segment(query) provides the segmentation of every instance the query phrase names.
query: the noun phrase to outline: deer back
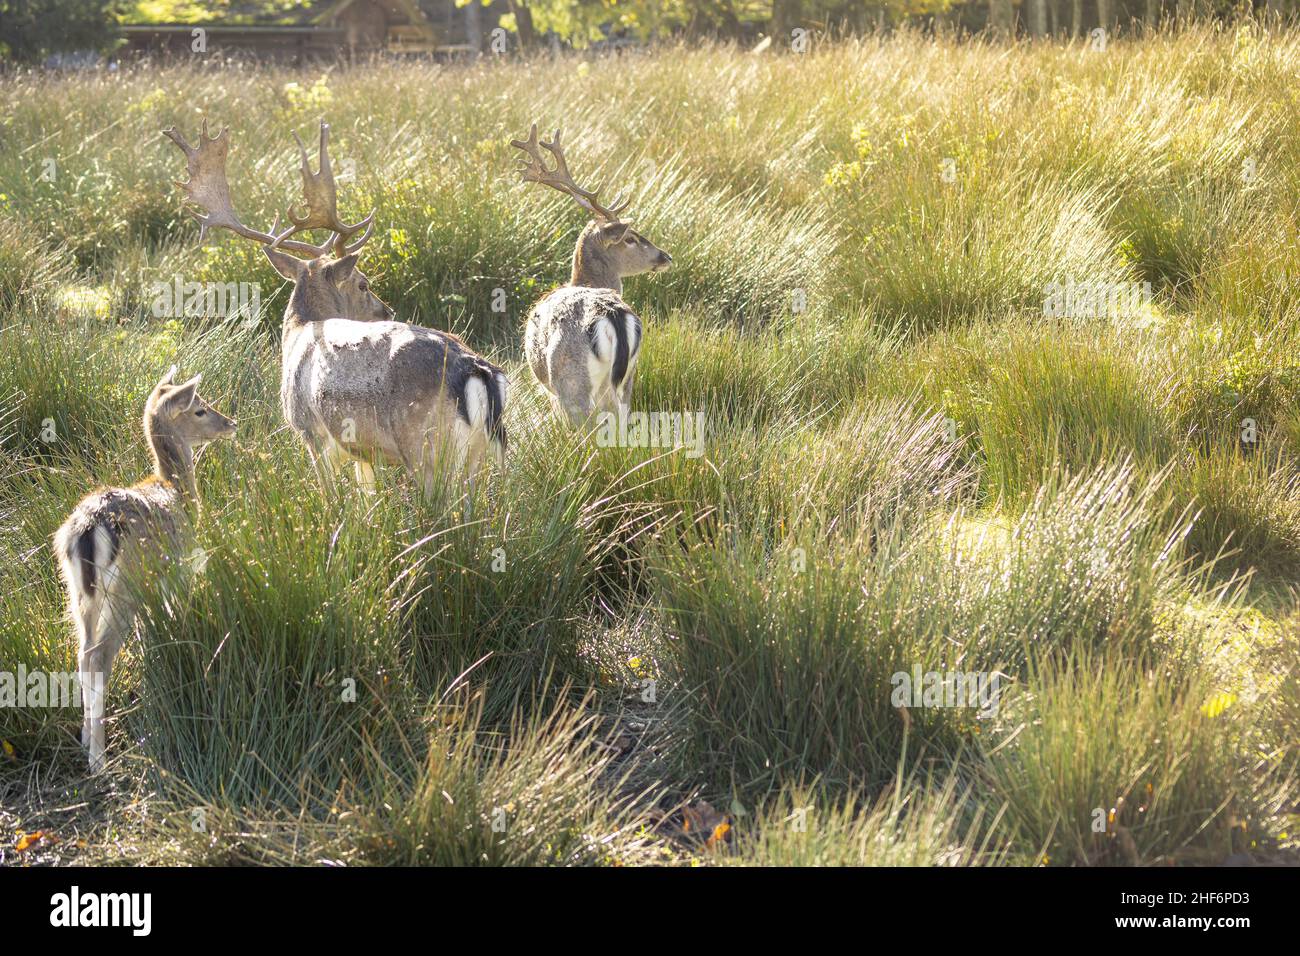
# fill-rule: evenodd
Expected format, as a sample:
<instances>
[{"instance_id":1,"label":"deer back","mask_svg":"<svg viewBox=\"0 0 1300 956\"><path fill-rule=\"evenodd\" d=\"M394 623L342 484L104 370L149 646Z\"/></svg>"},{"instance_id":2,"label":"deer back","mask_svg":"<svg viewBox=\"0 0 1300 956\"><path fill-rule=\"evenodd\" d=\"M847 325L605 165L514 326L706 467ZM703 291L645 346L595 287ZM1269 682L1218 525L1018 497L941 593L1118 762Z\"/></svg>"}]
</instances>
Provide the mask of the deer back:
<instances>
[{"instance_id":1,"label":"deer back","mask_svg":"<svg viewBox=\"0 0 1300 956\"><path fill-rule=\"evenodd\" d=\"M642 331L641 321L619 295L611 290L566 285L555 290L538 302L530 313L525 332L525 354L534 373L543 386L554 393L564 395L593 394L607 381L616 389L623 381L629 368L635 364L641 343Z\"/></svg>"},{"instance_id":2,"label":"deer back","mask_svg":"<svg viewBox=\"0 0 1300 956\"><path fill-rule=\"evenodd\" d=\"M293 428L319 442L332 442L359 458L384 458L409 466L418 461L432 441L440 440L457 429L498 428L506 390L505 372L472 351L453 335L399 322L363 322L338 318L305 324L285 337L281 395L285 416Z\"/></svg>"}]
</instances>

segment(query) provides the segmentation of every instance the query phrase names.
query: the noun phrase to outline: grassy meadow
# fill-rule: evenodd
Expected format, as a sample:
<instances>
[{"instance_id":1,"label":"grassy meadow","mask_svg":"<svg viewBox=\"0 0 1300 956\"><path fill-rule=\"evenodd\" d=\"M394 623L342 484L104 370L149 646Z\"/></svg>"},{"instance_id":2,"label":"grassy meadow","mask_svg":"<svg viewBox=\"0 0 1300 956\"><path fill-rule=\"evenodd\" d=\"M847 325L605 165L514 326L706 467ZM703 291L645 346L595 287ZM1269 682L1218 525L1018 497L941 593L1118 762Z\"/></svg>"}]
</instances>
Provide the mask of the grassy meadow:
<instances>
[{"instance_id":1,"label":"grassy meadow","mask_svg":"<svg viewBox=\"0 0 1300 956\"><path fill-rule=\"evenodd\" d=\"M109 768L87 776L77 708L0 708L0 860L63 863L1134 865L1296 861L1300 846L1300 243L1300 36L1243 26L1088 45L960 43L904 33L781 55L720 46L439 66L393 62L322 72L209 64L0 77L0 671L73 671L77 656L49 537L83 493L146 474L139 415L149 390L173 361L241 424L237 440L208 448L199 462L205 568L178 600L148 605L108 689ZM233 128L228 174L243 221L265 229L299 192L293 136L331 122L333 155L356 172L339 190L345 219L378 211L361 266L400 318L457 332L511 373L509 458L469 499L423 500L404 474L381 469L377 497L352 486L328 503L279 411L279 323L288 290L256 246L216 232L201 242L175 187L184 159L158 132L173 123L193 142L202 119ZM634 225L675 257L671 272L629 280L624 295L646 322L634 409L704 413L704 451L605 447L556 423L521 357L522 320L540 294L566 280L582 213L556 192L519 185L510 138L561 125L575 176L631 190ZM154 317L150 286L183 281L260 283L261 317ZM891 676L916 670L1000 674L998 707L894 707ZM1064 282L1151 285L1137 307L1098 315L1044 314L1046 289Z\"/></svg>"}]
</instances>

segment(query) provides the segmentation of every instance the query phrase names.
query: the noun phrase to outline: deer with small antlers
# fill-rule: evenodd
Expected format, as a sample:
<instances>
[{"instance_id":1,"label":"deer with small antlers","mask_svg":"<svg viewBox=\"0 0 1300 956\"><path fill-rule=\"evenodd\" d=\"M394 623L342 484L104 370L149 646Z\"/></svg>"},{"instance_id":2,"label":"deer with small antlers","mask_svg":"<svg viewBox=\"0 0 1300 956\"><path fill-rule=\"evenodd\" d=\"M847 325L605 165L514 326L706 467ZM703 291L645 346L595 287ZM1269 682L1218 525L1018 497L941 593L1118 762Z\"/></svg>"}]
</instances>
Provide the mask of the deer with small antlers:
<instances>
[{"instance_id":1,"label":"deer with small antlers","mask_svg":"<svg viewBox=\"0 0 1300 956\"><path fill-rule=\"evenodd\" d=\"M599 189L589 191L577 185L567 169L558 128L550 141L539 141L535 123L526 141L512 140L511 145L525 152L519 166L523 181L544 184L570 196L593 217L580 234L574 252L570 283L547 294L530 312L525 329L525 353L536 379L551 397L553 407L575 425L587 424L594 414L605 412L627 414L642 340L642 322L621 296L624 277L667 269L673 259L620 218L628 199L606 206L598 202ZM553 156L555 167L548 167L542 149Z\"/></svg>"},{"instance_id":2,"label":"deer with small antlers","mask_svg":"<svg viewBox=\"0 0 1300 956\"><path fill-rule=\"evenodd\" d=\"M68 594L70 614L78 635L78 666L83 702L82 745L88 749L91 771L102 769L105 754L104 697L114 661L137 617L142 572L161 570L158 563L183 561L200 511L195 471L195 453L209 442L233 436L236 424L198 395L199 376L176 386L174 365L148 396L144 413L144 432L155 465L151 477L128 488L105 488L92 493L81 501L54 535L54 547Z\"/></svg>"},{"instance_id":3,"label":"deer with small antlers","mask_svg":"<svg viewBox=\"0 0 1300 956\"><path fill-rule=\"evenodd\" d=\"M243 225L232 207L226 173L229 128L209 138L205 120L197 145L191 146L174 127L163 131L185 154L189 179L180 185L200 224L200 241L208 229L222 228L259 244L278 273L294 285L283 319L281 400L284 417L305 444L324 487L329 491L339 468L351 458L362 486L373 488L375 462L400 464L419 481L429 497L446 474L445 465L475 477L488 453L501 465L505 459L506 433L502 420L507 394L507 375L452 334L391 320L395 313L372 292L368 279L357 267L359 251L371 235L374 213L354 224L343 223L337 212L337 192L328 149L328 125L320 123L319 172L312 172L306 150L297 135L307 213L286 212L290 225L282 232L262 232ZM315 229L329 230L331 237L318 246L291 237Z\"/></svg>"}]
</instances>

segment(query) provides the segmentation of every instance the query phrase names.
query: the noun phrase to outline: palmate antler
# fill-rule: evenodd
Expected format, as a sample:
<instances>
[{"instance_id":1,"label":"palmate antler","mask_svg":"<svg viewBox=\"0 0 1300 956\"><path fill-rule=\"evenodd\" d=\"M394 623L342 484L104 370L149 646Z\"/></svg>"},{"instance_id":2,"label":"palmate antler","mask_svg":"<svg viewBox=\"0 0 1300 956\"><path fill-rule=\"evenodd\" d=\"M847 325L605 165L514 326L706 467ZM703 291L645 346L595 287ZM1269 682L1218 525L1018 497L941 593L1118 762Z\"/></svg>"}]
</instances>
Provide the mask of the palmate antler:
<instances>
[{"instance_id":1,"label":"palmate antler","mask_svg":"<svg viewBox=\"0 0 1300 956\"><path fill-rule=\"evenodd\" d=\"M320 171L313 174L305 148L295 132L302 158L303 190L308 209L304 216L297 217L291 208L286 212L291 226L277 235L278 220L269 233L250 228L239 220L232 206L226 172L226 158L229 145L229 127L224 128L215 136L208 136L208 123L204 119L196 146L191 146L173 126L163 130L163 135L172 140L186 156L189 181L176 183L183 189L187 200L203 211L191 210L200 224L201 239L210 228L224 228L242 237L276 248L317 258L332 250L340 258L361 249L371 234L374 212L352 226L343 223L336 212L337 192L328 151L328 125L322 121L320 131ZM329 229L334 235L322 245L313 245L289 237L313 229ZM362 236L351 244L347 240L364 229Z\"/></svg>"},{"instance_id":2,"label":"palmate antler","mask_svg":"<svg viewBox=\"0 0 1300 956\"><path fill-rule=\"evenodd\" d=\"M521 161L518 167L525 182L534 182L549 186L569 195L581 206L599 219L614 222L631 201L626 197L607 208L596 200L601 187L594 190L587 190L577 185L567 169L560 140L560 129L556 130L551 141L539 141L536 123L531 126L528 141L512 140L511 145L524 151L528 158ZM555 169L548 168L540 149L549 151L556 162Z\"/></svg>"},{"instance_id":3,"label":"palmate antler","mask_svg":"<svg viewBox=\"0 0 1300 956\"><path fill-rule=\"evenodd\" d=\"M329 125L320 122L320 172L312 174L306 149L295 131L294 136L300 150L304 193L308 206L308 213L300 218L295 216L292 209L287 210L287 215L295 230L301 231L324 228L334 231L336 255L341 257L359 249L369 237L373 222L374 212L356 224L350 226L342 223L336 210L337 195L328 148ZM347 239L363 229L365 234L354 246L347 246Z\"/></svg>"}]
</instances>

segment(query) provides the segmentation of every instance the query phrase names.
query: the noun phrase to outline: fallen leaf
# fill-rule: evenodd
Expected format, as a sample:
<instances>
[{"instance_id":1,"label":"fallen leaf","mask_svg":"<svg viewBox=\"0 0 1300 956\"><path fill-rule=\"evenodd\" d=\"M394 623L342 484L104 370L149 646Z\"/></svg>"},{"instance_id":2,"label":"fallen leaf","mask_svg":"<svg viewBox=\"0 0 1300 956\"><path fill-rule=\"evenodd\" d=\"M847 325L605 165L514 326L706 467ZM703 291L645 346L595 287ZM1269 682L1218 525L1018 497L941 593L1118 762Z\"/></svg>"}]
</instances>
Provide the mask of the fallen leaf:
<instances>
[{"instance_id":1,"label":"fallen leaf","mask_svg":"<svg viewBox=\"0 0 1300 956\"><path fill-rule=\"evenodd\" d=\"M711 835L706 841L706 846L713 848L724 841L731 829L730 823L725 820L715 827Z\"/></svg>"},{"instance_id":2,"label":"fallen leaf","mask_svg":"<svg viewBox=\"0 0 1300 956\"><path fill-rule=\"evenodd\" d=\"M52 843L57 842L57 838L51 833L42 830L38 830L30 833L20 834L15 847L16 852L21 853L25 852L40 843Z\"/></svg>"}]
</instances>

